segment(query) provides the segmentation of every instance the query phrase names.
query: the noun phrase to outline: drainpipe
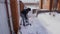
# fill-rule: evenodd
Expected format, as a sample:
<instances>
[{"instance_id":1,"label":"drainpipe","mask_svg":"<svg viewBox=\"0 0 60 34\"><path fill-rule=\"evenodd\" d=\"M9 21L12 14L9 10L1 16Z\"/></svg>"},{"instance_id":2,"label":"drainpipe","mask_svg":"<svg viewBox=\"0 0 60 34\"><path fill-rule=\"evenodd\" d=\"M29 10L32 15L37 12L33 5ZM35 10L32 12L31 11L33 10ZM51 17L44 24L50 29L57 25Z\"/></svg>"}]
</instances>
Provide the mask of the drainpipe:
<instances>
[{"instance_id":1,"label":"drainpipe","mask_svg":"<svg viewBox=\"0 0 60 34\"><path fill-rule=\"evenodd\" d=\"M5 1L6 8L7 12L8 20L8 25L10 30L10 34L13 34L14 32L13 28L12 19L10 9L10 3L6 0Z\"/></svg>"},{"instance_id":2,"label":"drainpipe","mask_svg":"<svg viewBox=\"0 0 60 34\"><path fill-rule=\"evenodd\" d=\"M7 0L5 0L6 9L7 11L8 21L8 25L10 30L10 34L12 34L10 22L9 14L8 10L9 12L8 7L8 5Z\"/></svg>"}]
</instances>

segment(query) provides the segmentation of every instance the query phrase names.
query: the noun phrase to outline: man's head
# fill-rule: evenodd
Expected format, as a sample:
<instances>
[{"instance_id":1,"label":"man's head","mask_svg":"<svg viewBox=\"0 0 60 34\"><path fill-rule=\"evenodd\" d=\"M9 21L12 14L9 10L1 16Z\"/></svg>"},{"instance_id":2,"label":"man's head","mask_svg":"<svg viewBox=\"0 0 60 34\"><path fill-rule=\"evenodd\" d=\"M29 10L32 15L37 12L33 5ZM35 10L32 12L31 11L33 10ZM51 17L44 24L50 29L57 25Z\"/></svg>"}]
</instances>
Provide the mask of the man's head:
<instances>
[{"instance_id":1,"label":"man's head","mask_svg":"<svg viewBox=\"0 0 60 34\"><path fill-rule=\"evenodd\" d=\"M27 8L26 11L26 13L27 15L30 10L31 12L31 8Z\"/></svg>"},{"instance_id":2,"label":"man's head","mask_svg":"<svg viewBox=\"0 0 60 34\"><path fill-rule=\"evenodd\" d=\"M31 8L28 8L25 10L30 11L31 11Z\"/></svg>"}]
</instances>

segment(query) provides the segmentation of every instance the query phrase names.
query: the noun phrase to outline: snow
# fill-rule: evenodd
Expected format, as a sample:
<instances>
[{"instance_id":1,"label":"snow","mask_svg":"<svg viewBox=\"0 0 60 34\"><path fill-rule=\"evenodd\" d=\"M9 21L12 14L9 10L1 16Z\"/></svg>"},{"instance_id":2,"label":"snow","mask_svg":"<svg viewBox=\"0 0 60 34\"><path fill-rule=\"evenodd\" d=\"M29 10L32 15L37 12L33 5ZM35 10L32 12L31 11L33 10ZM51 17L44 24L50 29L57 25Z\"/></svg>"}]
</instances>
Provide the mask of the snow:
<instances>
[{"instance_id":1,"label":"snow","mask_svg":"<svg viewBox=\"0 0 60 34\"><path fill-rule=\"evenodd\" d=\"M35 17L31 18L29 18L29 22L33 25L29 26L25 26L27 27L22 26L21 29L22 34L38 34L36 33L41 34L47 34L48 32L40 23L40 21Z\"/></svg>"},{"instance_id":2,"label":"snow","mask_svg":"<svg viewBox=\"0 0 60 34\"><path fill-rule=\"evenodd\" d=\"M25 27L21 25L21 28L20 33L25 34L60 34L60 14L56 13L55 12L55 17L51 15L48 14L50 13L44 13L38 14L38 17L35 17L35 14L32 14L32 12L29 12L28 16L29 14L28 18L29 16L29 22L33 25L29 26L31 25ZM53 13L52 12L52 14L53 14Z\"/></svg>"},{"instance_id":3,"label":"snow","mask_svg":"<svg viewBox=\"0 0 60 34\"><path fill-rule=\"evenodd\" d=\"M26 0L20 0L23 1L25 3L36 3L40 1L38 0L28 0L30 1Z\"/></svg>"},{"instance_id":4,"label":"snow","mask_svg":"<svg viewBox=\"0 0 60 34\"><path fill-rule=\"evenodd\" d=\"M29 21L32 25L31 26L27 26L25 27L21 25L21 30L19 30L23 33L21 34L48 34L48 31L46 30L38 19L39 18L35 17L35 15L30 12L29 12L28 16L29 14L28 18L29 16Z\"/></svg>"},{"instance_id":5,"label":"snow","mask_svg":"<svg viewBox=\"0 0 60 34\"><path fill-rule=\"evenodd\" d=\"M44 21L42 23L45 28L51 32L51 34L60 34L60 14L56 13L55 12L55 17L51 15L48 14L50 13L46 13L44 14L39 14L38 17L39 20Z\"/></svg>"}]
</instances>

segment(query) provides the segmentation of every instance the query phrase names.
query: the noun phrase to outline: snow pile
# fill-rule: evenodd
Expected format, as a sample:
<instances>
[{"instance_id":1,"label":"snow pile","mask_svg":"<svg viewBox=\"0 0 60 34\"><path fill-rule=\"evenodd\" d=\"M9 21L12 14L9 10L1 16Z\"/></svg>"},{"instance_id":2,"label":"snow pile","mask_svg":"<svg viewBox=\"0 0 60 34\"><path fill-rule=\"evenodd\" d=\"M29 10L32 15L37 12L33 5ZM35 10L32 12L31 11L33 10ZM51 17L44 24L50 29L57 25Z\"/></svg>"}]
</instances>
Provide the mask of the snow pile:
<instances>
[{"instance_id":1,"label":"snow pile","mask_svg":"<svg viewBox=\"0 0 60 34\"><path fill-rule=\"evenodd\" d=\"M50 34L60 34L60 14L56 13L55 12L55 17L51 15L48 14L50 13L46 13L44 14L39 14L38 17L39 20L42 21L43 26L48 30L52 33Z\"/></svg>"}]
</instances>

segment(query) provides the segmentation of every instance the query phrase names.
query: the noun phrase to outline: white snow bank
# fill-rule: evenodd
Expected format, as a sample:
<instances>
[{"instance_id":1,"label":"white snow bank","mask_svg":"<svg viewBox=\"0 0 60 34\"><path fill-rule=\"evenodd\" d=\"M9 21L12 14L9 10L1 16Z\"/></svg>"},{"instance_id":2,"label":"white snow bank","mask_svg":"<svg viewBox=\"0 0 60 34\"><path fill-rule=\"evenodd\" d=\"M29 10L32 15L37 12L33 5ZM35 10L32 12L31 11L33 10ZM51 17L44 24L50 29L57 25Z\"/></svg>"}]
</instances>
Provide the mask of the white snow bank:
<instances>
[{"instance_id":1,"label":"white snow bank","mask_svg":"<svg viewBox=\"0 0 60 34\"><path fill-rule=\"evenodd\" d=\"M45 13L43 14L39 14L38 17L39 20L42 21L43 26L48 30L52 33L50 34L60 34L60 14L55 13L55 17L54 18L51 14L50 16L49 13Z\"/></svg>"}]
</instances>

